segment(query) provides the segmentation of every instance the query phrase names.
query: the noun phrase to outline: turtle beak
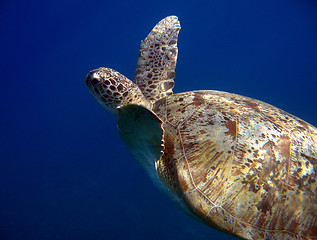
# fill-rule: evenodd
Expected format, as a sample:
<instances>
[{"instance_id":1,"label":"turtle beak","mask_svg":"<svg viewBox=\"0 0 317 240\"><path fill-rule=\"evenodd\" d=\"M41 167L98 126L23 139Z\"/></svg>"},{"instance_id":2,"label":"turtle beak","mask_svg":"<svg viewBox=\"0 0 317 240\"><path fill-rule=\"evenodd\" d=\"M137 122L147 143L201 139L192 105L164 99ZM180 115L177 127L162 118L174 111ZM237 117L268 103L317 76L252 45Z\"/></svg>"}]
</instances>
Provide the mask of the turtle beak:
<instances>
[{"instance_id":1,"label":"turtle beak","mask_svg":"<svg viewBox=\"0 0 317 240\"><path fill-rule=\"evenodd\" d=\"M97 85L99 82L100 84L100 80L95 73L95 71L92 71L88 73L85 79L85 83L87 86L92 95L96 98L97 101L100 101L99 96L100 95L99 88Z\"/></svg>"},{"instance_id":2,"label":"turtle beak","mask_svg":"<svg viewBox=\"0 0 317 240\"><path fill-rule=\"evenodd\" d=\"M90 89L91 85L91 80L90 73L88 73L85 78L85 82L86 86Z\"/></svg>"},{"instance_id":3,"label":"turtle beak","mask_svg":"<svg viewBox=\"0 0 317 240\"><path fill-rule=\"evenodd\" d=\"M91 82L92 78L91 80L91 72L90 72L86 75L85 79L85 83L90 90L91 88L91 84L92 86Z\"/></svg>"},{"instance_id":4,"label":"turtle beak","mask_svg":"<svg viewBox=\"0 0 317 240\"><path fill-rule=\"evenodd\" d=\"M94 87L99 81L98 79L94 78L94 72L92 71L88 73L85 79L85 84L86 84L88 88Z\"/></svg>"},{"instance_id":5,"label":"turtle beak","mask_svg":"<svg viewBox=\"0 0 317 240\"><path fill-rule=\"evenodd\" d=\"M95 72L95 70L93 70L88 73L85 79L85 83L92 94L92 95L96 97L98 94L99 96L99 87L97 87L97 84L101 82L100 81L99 77Z\"/></svg>"}]
</instances>

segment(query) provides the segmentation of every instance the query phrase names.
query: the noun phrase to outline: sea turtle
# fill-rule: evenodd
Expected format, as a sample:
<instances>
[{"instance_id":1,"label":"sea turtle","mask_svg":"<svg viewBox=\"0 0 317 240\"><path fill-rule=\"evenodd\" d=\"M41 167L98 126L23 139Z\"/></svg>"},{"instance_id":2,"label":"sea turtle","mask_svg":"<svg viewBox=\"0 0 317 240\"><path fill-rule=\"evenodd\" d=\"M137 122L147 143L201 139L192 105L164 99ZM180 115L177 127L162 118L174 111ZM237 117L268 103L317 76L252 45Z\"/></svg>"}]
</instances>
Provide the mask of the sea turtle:
<instances>
[{"instance_id":1,"label":"sea turtle","mask_svg":"<svg viewBox=\"0 0 317 240\"><path fill-rule=\"evenodd\" d=\"M208 225L242 238L249 239L317 239L317 129L308 123L277 108L263 102L239 95L218 91L195 91L173 94L176 61L177 57L177 41L180 25L176 16L169 16L158 23L141 44L137 66L133 82L114 70L107 68L101 68L91 71L87 76L85 81L92 94L105 109L116 114L119 133L133 156L143 167L157 187L169 196L179 207L192 216Z\"/></svg>"}]
</instances>

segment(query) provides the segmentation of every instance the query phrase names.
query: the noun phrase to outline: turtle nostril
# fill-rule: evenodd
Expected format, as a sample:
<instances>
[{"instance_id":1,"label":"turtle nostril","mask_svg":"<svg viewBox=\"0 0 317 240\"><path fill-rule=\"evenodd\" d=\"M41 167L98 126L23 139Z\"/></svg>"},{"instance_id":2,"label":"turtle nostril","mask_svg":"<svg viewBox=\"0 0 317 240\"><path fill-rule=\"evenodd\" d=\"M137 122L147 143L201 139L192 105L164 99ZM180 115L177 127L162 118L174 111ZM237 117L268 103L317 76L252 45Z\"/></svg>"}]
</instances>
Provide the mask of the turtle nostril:
<instances>
[{"instance_id":1,"label":"turtle nostril","mask_svg":"<svg viewBox=\"0 0 317 240\"><path fill-rule=\"evenodd\" d=\"M95 84L99 83L99 80L95 78L91 79L90 81L92 85L97 85Z\"/></svg>"},{"instance_id":2,"label":"turtle nostril","mask_svg":"<svg viewBox=\"0 0 317 240\"><path fill-rule=\"evenodd\" d=\"M101 81L97 78L95 78L94 73L91 73L91 72L86 76L85 81L86 85L89 86L94 86L100 82Z\"/></svg>"}]
</instances>

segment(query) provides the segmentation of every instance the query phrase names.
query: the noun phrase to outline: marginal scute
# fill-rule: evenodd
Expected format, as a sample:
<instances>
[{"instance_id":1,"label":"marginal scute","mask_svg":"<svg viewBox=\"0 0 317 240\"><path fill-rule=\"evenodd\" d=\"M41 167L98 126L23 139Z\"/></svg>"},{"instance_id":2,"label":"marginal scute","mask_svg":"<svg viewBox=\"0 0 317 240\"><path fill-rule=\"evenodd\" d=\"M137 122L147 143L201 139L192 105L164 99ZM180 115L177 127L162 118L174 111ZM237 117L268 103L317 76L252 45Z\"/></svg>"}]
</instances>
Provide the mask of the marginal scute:
<instances>
[{"instance_id":1,"label":"marginal scute","mask_svg":"<svg viewBox=\"0 0 317 240\"><path fill-rule=\"evenodd\" d=\"M163 153L161 157L157 162L156 164L158 173L160 177L160 178L166 185L174 194L180 194L176 185L178 180L177 180L175 164L174 159L170 157L173 156L175 152L175 148L174 143L178 140L172 137L175 136L169 132L169 128L165 128L164 135L163 140L164 138L163 147Z\"/></svg>"}]
</instances>

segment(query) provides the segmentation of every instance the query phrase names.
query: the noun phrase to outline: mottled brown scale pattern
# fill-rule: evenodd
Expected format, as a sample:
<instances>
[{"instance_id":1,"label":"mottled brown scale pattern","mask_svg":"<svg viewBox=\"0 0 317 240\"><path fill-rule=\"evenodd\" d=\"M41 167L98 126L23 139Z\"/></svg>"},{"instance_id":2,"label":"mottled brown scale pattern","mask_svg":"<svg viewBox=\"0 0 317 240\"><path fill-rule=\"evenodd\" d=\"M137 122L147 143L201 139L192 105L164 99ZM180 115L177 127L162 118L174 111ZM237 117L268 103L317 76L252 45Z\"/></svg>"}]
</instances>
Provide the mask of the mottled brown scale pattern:
<instances>
[{"instance_id":1,"label":"mottled brown scale pattern","mask_svg":"<svg viewBox=\"0 0 317 240\"><path fill-rule=\"evenodd\" d=\"M207 224L247 239L317 239L317 185L316 181L317 165L317 130L309 124L283 111L268 104L252 99L238 95L215 91L198 91L178 94L159 100L154 104L153 111L164 121L164 142L170 142L174 139L173 144L168 144L168 149L165 153L171 163L173 160L173 176L177 193L192 211Z\"/></svg>"},{"instance_id":2,"label":"mottled brown scale pattern","mask_svg":"<svg viewBox=\"0 0 317 240\"><path fill-rule=\"evenodd\" d=\"M116 113L116 109L121 106L124 106L128 104L138 104L150 108L151 104L147 102L143 94L136 84L118 72L113 70L109 68L99 68L92 71L86 77L85 81L91 93L103 107L107 110L111 112Z\"/></svg>"},{"instance_id":3,"label":"mottled brown scale pattern","mask_svg":"<svg viewBox=\"0 0 317 240\"><path fill-rule=\"evenodd\" d=\"M180 24L177 17L171 16L164 19L158 23L141 43L138 62L134 78L135 82L139 87L148 101L152 103L164 97L173 94L172 89L174 86L175 70L178 50L177 47L177 40L180 29Z\"/></svg>"}]
</instances>

